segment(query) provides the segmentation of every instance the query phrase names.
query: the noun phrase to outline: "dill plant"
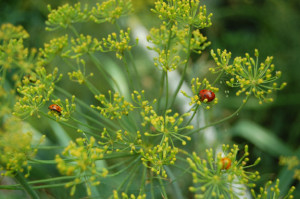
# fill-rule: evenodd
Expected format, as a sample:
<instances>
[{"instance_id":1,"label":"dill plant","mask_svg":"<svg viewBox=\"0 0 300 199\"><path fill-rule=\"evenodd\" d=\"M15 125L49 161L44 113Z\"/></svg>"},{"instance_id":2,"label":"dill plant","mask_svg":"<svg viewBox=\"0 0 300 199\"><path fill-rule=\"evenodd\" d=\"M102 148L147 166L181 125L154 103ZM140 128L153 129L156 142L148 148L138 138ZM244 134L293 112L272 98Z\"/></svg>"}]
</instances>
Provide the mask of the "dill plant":
<instances>
[{"instance_id":1,"label":"dill plant","mask_svg":"<svg viewBox=\"0 0 300 199\"><path fill-rule=\"evenodd\" d=\"M212 43L202 33L202 29L212 26L212 13L208 13L205 5L200 4L200 0L157 0L151 10L161 22L159 26L151 29L147 38L149 43L148 50L155 52L153 65L161 76L159 91L156 96L149 98L146 91L142 89L140 70L136 63L132 49L137 47L139 38L132 38L130 29L124 23L120 26L120 18L134 13L131 1L125 0L107 0L94 4L66 4L54 9L48 6L49 12L45 30L65 32L60 36L54 37L40 49L29 49L24 46L23 40L30 37L23 27L10 24L2 24L0 29L1 103L1 122L3 126L0 132L0 161L2 178L15 178L16 183L9 185L0 185L0 189L25 190L31 198L45 198L45 190L54 194L56 198L72 197L111 198L165 198L175 196L182 199L188 190L181 190L179 184L182 178L189 179L189 190L197 198L235 198L244 197L247 190L254 187L260 175L253 167L259 163L260 157L252 164L248 164L249 158L248 145L243 148L243 157L238 155L239 147L226 145L218 152L212 148L202 151L194 151L187 147L196 139L194 135L211 126L217 125L235 116L245 105L251 96L257 98L259 103L272 102L272 98L268 97L273 91L282 89L287 83L277 84L280 74L272 63L272 57L268 57L261 64L258 59L258 50L254 50L254 58L247 53L242 57L237 57L231 60L231 53L226 50L210 51L215 64L209 69L216 76L211 84L206 78L200 79L197 73L191 81L190 91L181 89L186 77L187 69L191 64L190 58L192 53L201 54ZM200 101L199 90L206 89L218 94L218 83L221 77L227 78L226 85L239 88L236 95L245 94L240 107L232 114L219 120L197 128L192 123L196 118L197 113L209 111L219 104L217 96L212 102ZM37 117L39 121L51 122L70 129L77 135L67 144L53 143L44 135L34 140L34 130L30 123L32 117ZM119 81L108 69L99 55L104 56L111 52L115 53L115 61L126 75L129 95L123 90ZM116 30L102 38L81 33L76 27L77 23L96 24L109 23ZM83 96L74 95L60 84L62 80L83 86L89 95L95 98L93 105L86 102ZM252 189L254 198L279 197L278 181L268 192L269 183L257 193ZM178 95L183 95L190 100L190 109L183 113L177 112L175 104ZM170 94L169 85L169 72L181 70L181 77L177 82L175 91ZM106 93L95 84L94 77L102 77L109 89ZM57 171L44 175L31 177L31 173L38 172L40 167L45 173L49 167ZM61 107L61 113L46 109L51 103ZM45 150L54 151L55 155L52 159L44 158ZM293 187L284 198L292 198ZM68 192L67 196L63 194L65 188Z\"/></svg>"}]
</instances>

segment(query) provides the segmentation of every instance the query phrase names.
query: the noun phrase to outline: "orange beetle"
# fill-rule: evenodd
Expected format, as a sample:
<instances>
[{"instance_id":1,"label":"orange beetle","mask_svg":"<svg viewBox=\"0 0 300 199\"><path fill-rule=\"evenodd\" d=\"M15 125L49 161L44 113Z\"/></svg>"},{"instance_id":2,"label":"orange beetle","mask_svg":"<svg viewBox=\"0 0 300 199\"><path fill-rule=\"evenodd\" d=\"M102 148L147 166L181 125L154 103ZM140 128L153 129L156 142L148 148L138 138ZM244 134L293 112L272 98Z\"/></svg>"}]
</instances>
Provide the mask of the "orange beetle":
<instances>
[{"instance_id":1,"label":"orange beetle","mask_svg":"<svg viewBox=\"0 0 300 199\"><path fill-rule=\"evenodd\" d=\"M228 170L230 168L231 164L231 159L227 158L229 157L225 157L221 159L222 167L221 169L225 170L224 169Z\"/></svg>"},{"instance_id":2,"label":"orange beetle","mask_svg":"<svg viewBox=\"0 0 300 199\"><path fill-rule=\"evenodd\" d=\"M59 105L55 104L51 104L48 108L49 110L57 112L60 116L61 114L61 107Z\"/></svg>"}]
</instances>

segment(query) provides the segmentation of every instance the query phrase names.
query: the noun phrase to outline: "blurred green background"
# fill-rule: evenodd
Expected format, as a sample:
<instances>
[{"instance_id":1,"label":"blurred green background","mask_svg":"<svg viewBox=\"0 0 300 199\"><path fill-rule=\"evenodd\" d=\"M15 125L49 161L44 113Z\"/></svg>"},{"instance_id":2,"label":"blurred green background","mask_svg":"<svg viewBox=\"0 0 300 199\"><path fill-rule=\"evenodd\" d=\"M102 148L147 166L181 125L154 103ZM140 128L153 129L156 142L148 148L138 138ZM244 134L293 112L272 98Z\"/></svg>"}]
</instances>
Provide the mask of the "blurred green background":
<instances>
[{"instance_id":1,"label":"blurred green background","mask_svg":"<svg viewBox=\"0 0 300 199\"><path fill-rule=\"evenodd\" d=\"M274 56L274 63L277 69L283 71L281 80L288 83L287 87L276 94L274 103L259 105L256 100L250 101L238 117L233 120L220 137L239 144L249 144L253 159L261 157L263 161L256 167L262 174L262 182L280 177L281 181L281 187L284 191L292 184L297 186L294 198L300 198L300 184L292 178L293 174L284 167L278 165L278 159L280 155L290 155L297 154L300 158L300 83L299 79L300 71L300 0L207 0L201 2L207 5L209 11L213 12L212 27L206 29L204 33L212 43L208 50L200 58L192 54L194 62L205 60L206 64L213 64L209 55L210 49L226 49L232 52L232 57L241 56L248 51L252 56L256 47L260 52L260 62L268 56ZM9 22L15 25L22 25L29 33L31 38L26 41L29 47L39 48L57 34L61 36L60 32L49 33L45 31L45 22L48 12L46 5L50 3L53 8L68 2L73 5L74 1L26 0L12 0L8 1L2 0L0 4L0 24ZM140 21L148 30L160 22L153 20L153 15L149 10L153 5L153 0L133 0L136 13ZM241 99L235 96L232 90L228 99L225 93L220 93L220 104L224 110L221 114L225 115L239 107ZM107 25L100 29L94 28L86 31L90 34L97 34L104 35L113 30ZM151 70L146 70L144 78L149 80L151 88L152 79L151 74ZM138 64L143 62L138 50L133 49L138 56L135 57ZM225 84L221 84L222 90L228 90ZM210 75L205 70L202 76ZM85 2L97 2L95 1L81 1Z\"/></svg>"}]
</instances>

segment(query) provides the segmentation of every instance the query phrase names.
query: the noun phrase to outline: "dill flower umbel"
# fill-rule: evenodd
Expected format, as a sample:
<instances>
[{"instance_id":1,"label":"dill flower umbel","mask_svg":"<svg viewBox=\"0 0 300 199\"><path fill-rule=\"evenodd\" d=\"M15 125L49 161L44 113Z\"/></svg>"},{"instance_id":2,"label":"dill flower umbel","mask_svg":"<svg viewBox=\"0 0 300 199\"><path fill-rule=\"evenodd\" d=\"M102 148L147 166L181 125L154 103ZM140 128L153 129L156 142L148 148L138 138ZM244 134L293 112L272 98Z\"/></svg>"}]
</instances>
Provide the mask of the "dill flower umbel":
<instances>
[{"instance_id":1,"label":"dill flower umbel","mask_svg":"<svg viewBox=\"0 0 300 199\"><path fill-rule=\"evenodd\" d=\"M119 119L121 119L123 115L127 115L130 113L129 112L133 111L134 107L132 104L124 99L124 96L120 96L120 94L118 93L114 93L113 95L111 91L109 91L109 100L106 99L105 95L100 94L95 96L96 99L101 102L102 106L98 106L92 105L90 106L95 109L100 110L100 114L107 118L111 119L112 120L116 118Z\"/></svg>"},{"instance_id":2,"label":"dill flower umbel","mask_svg":"<svg viewBox=\"0 0 300 199\"><path fill-rule=\"evenodd\" d=\"M267 182L264 188L262 187L260 187L260 193L258 194L257 195L253 189L251 189L251 192L254 198L256 199L273 198L289 199L293 199L294 198L292 194L294 192L295 188L294 186L291 187L287 194L287 195L284 196L280 195L279 183L279 179L277 179L275 184L271 181Z\"/></svg>"},{"instance_id":3,"label":"dill flower umbel","mask_svg":"<svg viewBox=\"0 0 300 199\"><path fill-rule=\"evenodd\" d=\"M65 99L65 103L62 103L61 100L62 99L52 100L52 103L57 104L60 108L61 110L58 115L57 112L49 110L48 114L51 115L55 116L57 121L62 120L62 121L66 121L70 118L71 114L75 111L76 105L74 102L75 102L75 96L73 95L70 103L69 99Z\"/></svg>"},{"instance_id":4,"label":"dill flower umbel","mask_svg":"<svg viewBox=\"0 0 300 199\"><path fill-rule=\"evenodd\" d=\"M136 196L133 194L128 195L127 193L122 192L121 195L121 197L115 189L113 192L113 199L146 199L146 195L145 193L141 193L137 196Z\"/></svg>"},{"instance_id":5,"label":"dill flower umbel","mask_svg":"<svg viewBox=\"0 0 300 199\"><path fill-rule=\"evenodd\" d=\"M100 4L101 3L96 3L96 6L92 8L91 13L90 19L96 23L102 23L107 21L113 24L122 16L130 14L133 11L132 2L131 0L107 0Z\"/></svg>"},{"instance_id":6,"label":"dill flower umbel","mask_svg":"<svg viewBox=\"0 0 300 199\"><path fill-rule=\"evenodd\" d=\"M27 171L27 174L24 176L28 178L31 167L28 163L28 160L34 157L37 153L37 149L32 147L33 134L30 132L23 133L23 125L22 121L18 118L14 117L10 117L5 121L3 130L0 130L0 170L5 171L1 175L9 176L13 176L17 172L22 172ZM45 137L43 136L40 140L38 144L42 142Z\"/></svg>"},{"instance_id":7,"label":"dill flower umbel","mask_svg":"<svg viewBox=\"0 0 300 199\"><path fill-rule=\"evenodd\" d=\"M41 67L40 67L35 70L36 74L37 80L35 83L31 83L27 77L27 81L23 81L24 84L20 86L17 90L22 96L18 100L14 106L14 112L13 114L21 117L25 117L32 116L37 113L44 106L46 102L50 100L50 97L54 90L54 83L60 80L62 76L58 74L58 70L59 69L55 68L52 74L47 74L45 68ZM39 117L38 113L37 116Z\"/></svg>"},{"instance_id":8,"label":"dill flower umbel","mask_svg":"<svg viewBox=\"0 0 300 199\"><path fill-rule=\"evenodd\" d=\"M61 173L68 176L74 176L75 178L74 180L66 184L66 187L72 187L70 194L73 196L76 190L76 185L80 184L84 182L86 183L87 194L91 196L91 190L90 186L95 186L100 184L100 181L96 179L100 177L105 177L108 173L107 169L103 168L96 167L96 161L102 159L106 151L105 149L100 148L96 146L96 139L92 137L88 140L84 138L80 138L76 139L76 142L71 141L69 145L68 145L61 154L73 161L61 158L58 154L55 159L57 163L57 167L60 172Z\"/></svg>"},{"instance_id":9,"label":"dill flower umbel","mask_svg":"<svg viewBox=\"0 0 300 199\"><path fill-rule=\"evenodd\" d=\"M249 160L248 146L246 144L244 151L244 155L239 159L237 159L237 154L239 150L238 146L234 145L230 150L228 145L223 145L223 153L218 153L215 158L214 151L211 149L206 151L206 158L201 158L194 152L191 157L187 158L188 163L193 171L192 175L193 177L193 182L194 186L190 187L190 191L195 192L195 198L237 198L245 193L243 192L235 192L233 188L236 186L243 185L239 187L243 190L243 186L247 186L252 187L256 185L250 181L254 181L260 178L259 173L257 172L249 172L244 169L254 166L260 162L260 158L257 159L254 164L250 165L246 165ZM224 163L224 157L228 158L226 165ZM228 164L229 160L231 162L229 167Z\"/></svg>"},{"instance_id":10,"label":"dill flower umbel","mask_svg":"<svg viewBox=\"0 0 300 199\"><path fill-rule=\"evenodd\" d=\"M11 39L24 39L29 37L29 35L27 31L21 26L15 26L9 23L5 23L1 25L0 30L0 41L2 40L7 41Z\"/></svg>"},{"instance_id":11,"label":"dill flower umbel","mask_svg":"<svg viewBox=\"0 0 300 199\"><path fill-rule=\"evenodd\" d=\"M212 86L206 78L205 77L201 83L199 79L200 78L193 78L191 81L191 85L193 96L189 96L185 91L181 91L182 94L186 97L190 98L191 102L190 101L189 105L196 105L201 106L206 109L210 109L212 105L214 105L218 103L218 99L216 96L213 101L209 102L209 100L205 99L203 101L199 100L201 99L201 96L199 96L199 92L202 90L208 90L213 92L217 92L219 89L216 87Z\"/></svg>"},{"instance_id":12,"label":"dill flower umbel","mask_svg":"<svg viewBox=\"0 0 300 199\"><path fill-rule=\"evenodd\" d=\"M230 53L223 52L221 55L221 63L216 58L218 66L222 66L225 71L233 77L228 81L226 81L227 85L234 87L238 87L239 89L236 93L237 97L244 92L247 96L253 95L259 99L259 104L262 104L264 102L272 102L273 98L266 96L276 90L282 90L286 85L285 81L280 87L275 81L281 76L281 71L275 71L275 67L272 63L273 57L267 57L265 61L259 64L258 59L259 55L258 50L255 50L255 59L251 57L247 52L244 57L236 57L234 60L232 65L227 65L228 59L230 57Z\"/></svg>"}]
</instances>

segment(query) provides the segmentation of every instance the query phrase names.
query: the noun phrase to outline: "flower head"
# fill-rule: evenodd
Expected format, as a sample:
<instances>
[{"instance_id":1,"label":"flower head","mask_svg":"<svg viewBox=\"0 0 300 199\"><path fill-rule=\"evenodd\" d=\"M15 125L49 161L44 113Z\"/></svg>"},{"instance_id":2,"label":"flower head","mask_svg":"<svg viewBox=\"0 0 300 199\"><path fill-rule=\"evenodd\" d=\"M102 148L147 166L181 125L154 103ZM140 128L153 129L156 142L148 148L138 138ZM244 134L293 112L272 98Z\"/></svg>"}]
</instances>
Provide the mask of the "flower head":
<instances>
[{"instance_id":1,"label":"flower head","mask_svg":"<svg viewBox=\"0 0 300 199\"><path fill-rule=\"evenodd\" d=\"M258 64L258 57L259 55L258 50L255 50L255 55L256 59L253 59L247 52L244 57L236 57L233 62L232 67L230 67L225 71L233 77L228 81L226 81L227 85L240 88L236 93L237 97L238 96L243 93L244 93L248 96L252 94L259 99L259 104L262 104L262 102L272 102L273 98L266 96L271 93L275 90L281 90L287 85L284 81L280 86L275 82L281 75L281 71L275 71L275 67L272 63L273 57L267 57L265 62Z\"/></svg>"},{"instance_id":2,"label":"flower head","mask_svg":"<svg viewBox=\"0 0 300 199\"><path fill-rule=\"evenodd\" d=\"M189 96L185 91L181 91L182 94L187 97L190 98L191 102L188 104L193 105L200 105L204 108L206 109L210 109L212 105L214 105L218 103L218 99L216 96L213 100L203 99L202 101L201 92L199 91L207 90L213 92L217 92L219 89L216 87L212 86L206 78L201 82L200 82L199 78L193 78L191 81L191 85L193 96Z\"/></svg>"},{"instance_id":3,"label":"flower head","mask_svg":"<svg viewBox=\"0 0 300 199\"><path fill-rule=\"evenodd\" d=\"M76 185L77 185L83 182L89 182L87 187L87 191L88 195L91 195L91 190L89 185L95 186L100 184L100 181L96 179L100 177L105 177L108 173L107 169L103 168L97 168L96 161L102 159L106 151L105 149L100 148L96 146L96 139L91 136L89 140L82 138L76 139L76 142L71 141L69 145L68 145L61 154L73 161L68 161L64 159L57 155L55 159L57 163L57 167L60 172L61 173L68 176L72 176L76 177L74 180L66 184L66 187L72 187L70 194L74 195L76 189Z\"/></svg>"},{"instance_id":4,"label":"flower head","mask_svg":"<svg viewBox=\"0 0 300 199\"><path fill-rule=\"evenodd\" d=\"M195 198L207 198L211 197L218 198L234 198L244 193L234 192L232 188L239 185L252 187L255 185L250 182L259 179L259 175L258 172L249 172L244 169L254 166L261 160L258 158L253 165L245 165L249 160L249 155L247 146L245 146L245 152L241 159L237 159L237 154L239 150L238 146L234 145L230 150L228 145L223 145L223 153L218 153L215 157L213 149L206 150L206 158L201 158L195 153L189 158L187 160L190 166L194 173L192 173L194 186L190 187L190 191L196 192ZM227 159L227 164L224 169L224 160L225 156ZM230 160L230 166L227 165Z\"/></svg>"}]
</instances>

